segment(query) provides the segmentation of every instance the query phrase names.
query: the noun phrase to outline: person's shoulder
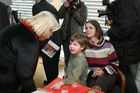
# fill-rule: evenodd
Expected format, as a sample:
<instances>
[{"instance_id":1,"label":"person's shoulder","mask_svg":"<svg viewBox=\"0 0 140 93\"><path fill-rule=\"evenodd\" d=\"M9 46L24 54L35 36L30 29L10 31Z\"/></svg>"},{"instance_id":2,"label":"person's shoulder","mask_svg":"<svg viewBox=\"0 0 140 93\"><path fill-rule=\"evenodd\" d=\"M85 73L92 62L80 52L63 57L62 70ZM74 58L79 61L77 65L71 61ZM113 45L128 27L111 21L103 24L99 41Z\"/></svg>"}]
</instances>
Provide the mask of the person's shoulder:
<instances>
[{"instance_id":1,"label":"person's shoulder","mask_svg":"<svg viewBox=\"0 0 140 93\"><path fill-rule=\"evenodd\" d=\"M86 9L87 11L87 6L83 3L85 2L80 2L80 9L83 8L81 9Z\"/></svg>"},{"instance_id":2,"label":"person's shoulder","mask_svg":"<svg viewBox=\"0 0 140 93\"><path fill-rule=\"evenodd\" d=\"M0 7L7 7L5 4L0 1Z\"/></svg>"},{"instance_id":3,"label":"person's shoulder","mask_svg":"<svg viewBox=\"0 0 140 93\"><path fill-rule=\"evenodd\" d=\"M107 47L113 47L112 43L108 40L104 40L106 41L104 42Z\"/></svg>"},{"instance_id":4,"label":"person's shoulder","mask_svg":"<svg viewBox=\"0 0 140 93\"><path fill-rule=\"evenodd\" d=\"M36 3L31 7L34 9L38 8L39 4L38 6L38 3Z\"/></svg>"},{"instance_id":5,"label":"person's shoulder","mask_svg":"<svg viewBox=\"0 0 140 93\"><path fill-rule=\"evenodd\" d=\"M111 43L109 40L105 39L105 43Z\"/></svg>"},{"instance_id":6,"label":"person's shoulder","mask_svg":"<svg viewBox=\"0 0 140 93\"><path fill-rule=\"evenodd\" d=\"M53 6L53 5L49 3L49 2L45 0L42 0L38 3L41 5L46 5Z\"/></svg>"},{"instance_id":7,"label":"person's shoulder","mask_svg":"<svg viewBox=\"0 0 140 93\"><path fill-rule=\"evenodd\" d=\"M84 2L80 1L82 2L80 2L81 6L86 6Z\"/></svg>"},{"instance_id":8,"label":"person's shoulder","mask_svg":"<svg viewBox=\"0 0 140 93\"><path fill-rule=\"evenodd\" d=\"M83 52L82 55L79 56L79 61L83 61L84 62L86 58Z\"/></svg>"},{"instance_id":9,"label":"person's shoulder","mask_svg":"<svg viewBox=\"0 0 140 93\"><path fill-rule=\"evenodd\" d=\"M24 24L20 22L19 22L15 24L12 24L9 26L20 27L24 26Z\"/></svg>"},{"instance_id":10,"label":"person's shoulder","mask_svg":"<svg viewBox=\"0 0 140 93\"><path fill-rule=\"evenodd\" d=\"M10 30L14 29L18 27L20 28L22 24L20 23L15 23L11 24L4 28L6 29L10 29Z\"/></svg>"},{"instance_id":11,"label":"person's shoulder","mask_svg":"<svg viewBox=\"0 0 140 93\"><path fill-rule=\"evenodd\" d=\"M84 52L81 56L80 64L85 66L88 65L86 58L84 54Z\"/></svg>"}]
</instances>

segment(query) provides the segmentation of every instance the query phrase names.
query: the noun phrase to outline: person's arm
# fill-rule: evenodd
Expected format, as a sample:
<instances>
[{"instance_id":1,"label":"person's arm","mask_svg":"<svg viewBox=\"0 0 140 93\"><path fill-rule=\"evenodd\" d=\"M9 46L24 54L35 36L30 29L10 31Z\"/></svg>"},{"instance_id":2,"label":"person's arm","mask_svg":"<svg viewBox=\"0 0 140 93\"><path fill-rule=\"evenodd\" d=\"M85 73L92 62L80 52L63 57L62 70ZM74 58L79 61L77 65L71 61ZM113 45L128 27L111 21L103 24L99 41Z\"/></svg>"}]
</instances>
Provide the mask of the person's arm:
<instances>
[{"instance_id":1,"label":"person's arm","mask_svg":"<svg viewBox=\"0 0 140 93\"><path fill-rule=\"evenodd\" d=\"M84 5L82 5L79 9L75 10L74 14L73 15L74 20L75 19L78 24L83 25L84 25L87 19L87 7Z\"/></svg>"},{"instance_id":2,"label":"person's arm","mask_svg":"<svg viewBox=\"0 0 140 93\"><path fill-rule=\"evenodd\" d=\"M73 79L80 79L81 74L82 74L85 69L84 70L85 66L83 60L75 60L77 61L73 62L74 63L72 71L72 74L70 75L65 79L63 81L65 85L72 84L73 82L72 83Z\"/></svg>"},{"instance_id":3,"label":"person's arm","mask_svg":"<svg viewBox=\"0 0 140 93\"><path fill-rule=\"evenodd\" d=\"M114 17L113 21L115 22L112 23L111 30L110 28L107 32L107 34L110 38L119 39L126 39L132 36L133 33L136 33L134 32L136 28L135 29L136 23L136 16L134 12L135 12L133 9L133 7L127 3L126 3L124 7L124 5L120 5L117 11L119 12L117 16L118 16L118 20L117 21ZM114 16L116 16L115 13Z\"/></svg>"},{"instance_id":4,"label":"person's arm","mask_svg":"<svg viewBox=\"0 0 140 93\"><path fill-rule=\"evenodd\" d=\"M59 90L60 89L62 85L64 85L63 81L61 81L56 83L50 88L53 89Z\"/></svg>"},{"instance_id":5,"label":"person's arm","mask_svg":"<svg viewBox=\"0 0 140 93\"><path fill-rule=\"evenodd\" d=\"M107 74L113 74L117 72L117 70L116 72L118 65L119 67L119 61L117 55L113 46L112 45L109 51L108 59L109 61L109 65L105 66L104 69L104 73Z\"/></svg>"},{"instance_id":6,"label":"person's arm","mask_svg":"<svg viewBox=\"0 0 140 93\"><path fill-rule=\"evenodd\" d=\"M18 40L16 40L15 47L17 48L15 48L17 52L17 58L16 69L16 73L18 80L20 84L24 90L24 91L28 93L32 92L36 90L36 87L34 82L33 77L35 70L36 62L37 54L38 50L37 52L38 46L37 48L37 43L35 44L36 41L30 42L26 41L26 42L25 44L23 40L22 40L23 42L22 42Z\"/></svg>"},{"instance_id":7,"label":"person's arm","mask_svg":"<svg viewBox=\"0 0 140 93\"><path fill-rule=\"evenodd\" d=\"M35 5L33 5L32 10L32 14L33 16L39 13L38 7L35 3Z\"/></svg>"},{"instance_id":8,"label":"person's arm","mask_svg":"<svg viewBox=\"0 0 140 93\"><path fill-rule=\"evenodd\" d=\"M74 60L74 62L71 62L75 64L71 65L72 67L73 65L72 69L72 73L71 74L67 74L69 75L62 81L57 83L52 86L52 89L60 89L62 85L67 85L71 84L76 80L78 80L79 80L81 75L85 69L83 68L85 68L85 64L83 63L86 61L82 60L78 59L80 60ZM69 68L69 67L68 66L68 68ZM72 61L73 61L73 60L72 60ZM75 80L74 80L74 79L75 79Z\"/></svg>"},{"instance_id":9,"label":"person's arm","mask_svg":"<svg viewBox=\"0 0 140 93\"><path fill-rule=\"evenodd\" d=\"M58 16L60 19L64 18L65 14L68 10L67 8L69 7L69 2L64 2L64 3L60 8L58 12Z\"/></svg>"}]
</instances>

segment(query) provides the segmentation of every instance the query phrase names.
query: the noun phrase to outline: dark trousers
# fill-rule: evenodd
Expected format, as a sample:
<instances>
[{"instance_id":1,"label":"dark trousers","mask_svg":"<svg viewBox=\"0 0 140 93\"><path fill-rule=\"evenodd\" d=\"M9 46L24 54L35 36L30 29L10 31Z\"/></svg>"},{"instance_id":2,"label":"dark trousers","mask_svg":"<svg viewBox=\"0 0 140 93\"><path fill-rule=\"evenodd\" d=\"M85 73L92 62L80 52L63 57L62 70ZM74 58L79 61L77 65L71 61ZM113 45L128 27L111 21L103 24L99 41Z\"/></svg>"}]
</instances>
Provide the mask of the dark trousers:
<instances>
[{"instance_id":1,"label":"dark trousers","mask_svg":"<svg viewBox=\"0 0 140 93\"><path fill-rule=\"evenodd\" d=\"M119 67L121 71L122 71L125 76L126 80L125 93L138 93L137 90L136 83L135 85L135 80L132 76L130 69L128 65L120 65Z\"/></svg>"},{"instance_id":2,"label":"dark trousers","mask_svg":"<svg viewBox=\"0 0 140 93\"><path fill-rule=\"evenodd\" d=\"M3 88L3 86L1 87L0 85L0 93L19 93L18 90L19 89L12 88L14 89L10 88L6 87L7 88Z\"/></svg>"},{"instance_id":3,"label":"dark trousers","mask_svg":"<svg viewBox=\"0 0 140 93\"><path fill-rule=\"evenodd\" d=\"M116 75L115 74L111 75L102 75L98 77L95 77L95 78L91 76L93 72L94 71L90 71L87 78L87 86L92 88L93 86L97 86L101 87L101 90L107 93L110 91L112 90L110 89L113 89L115 85L116 79Z\"/></svg>"},{"instance_id":4,"label":"dark trousers","mask_svg":"<svg viewBox=\"0 0 140 93\"><path fill-rule=\"evenodd\" d=\"M58 78L59 71L58 67L59 69L58 64L59 64L60 50L62 49L59 49L59 51L57 51L55 55L51 58L47 56L47 55L43 53L41 54L43 62L43 64L46 76L47 80L47 83L49 83L53 81L57 76ZM61 47L61 45L57 45L60 47Z\"/></svg>"},{"instance_id":5,"label":"dark trousers","mask_svg":"<svg viewBox=\"0 0 140 93\"><path fill-rule=\"evenodd\" d=\"M67 68L70 56L69 45L69 41L68 40L64 40L63 43L63 47L65 58L65 67Z\"/></svg>"}]
</instances>

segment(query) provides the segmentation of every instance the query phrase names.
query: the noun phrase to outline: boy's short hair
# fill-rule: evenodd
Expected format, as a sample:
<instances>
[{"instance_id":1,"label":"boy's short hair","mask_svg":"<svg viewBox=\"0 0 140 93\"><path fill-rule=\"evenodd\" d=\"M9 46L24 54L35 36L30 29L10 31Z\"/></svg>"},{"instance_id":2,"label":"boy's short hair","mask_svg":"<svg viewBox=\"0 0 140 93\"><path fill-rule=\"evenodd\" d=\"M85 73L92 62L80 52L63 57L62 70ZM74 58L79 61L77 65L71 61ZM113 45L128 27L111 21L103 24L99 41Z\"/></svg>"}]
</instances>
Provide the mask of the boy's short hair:
<instances>
[{"instance_id":1,"label":"boy's short hair","mask_svg":"<svg viewBox=\"0 0 140 93\"><path fill-rule=\"evenodd\" d=\"M82 50L83 52L86 48L88 43L87 39L85 35L81 33L77 33L73 35L72 36L70 40L70 41L74 42L72 41L77 41L80 45L81 47L85 46L86 47Z\"/></svg>"}]
</instances>

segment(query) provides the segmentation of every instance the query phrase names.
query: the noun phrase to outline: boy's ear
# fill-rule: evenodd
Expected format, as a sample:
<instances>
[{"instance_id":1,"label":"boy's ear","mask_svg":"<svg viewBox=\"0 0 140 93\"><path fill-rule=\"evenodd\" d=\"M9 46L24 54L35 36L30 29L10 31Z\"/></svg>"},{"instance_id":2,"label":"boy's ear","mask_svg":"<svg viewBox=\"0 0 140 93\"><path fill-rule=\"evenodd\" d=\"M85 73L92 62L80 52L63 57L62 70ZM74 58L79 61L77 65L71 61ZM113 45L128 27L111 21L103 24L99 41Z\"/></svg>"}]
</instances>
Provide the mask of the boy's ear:
<instances>
[{"instance_id":1,"label":"boy's ear","mask_svg":"<svg viewBox=\"0 0 140 93\"><path fill-rule=\"evenodd\" d=\"M83 51L85 47L86 46L81 46L81 50Z\"/></svg>"}]
</instances>

